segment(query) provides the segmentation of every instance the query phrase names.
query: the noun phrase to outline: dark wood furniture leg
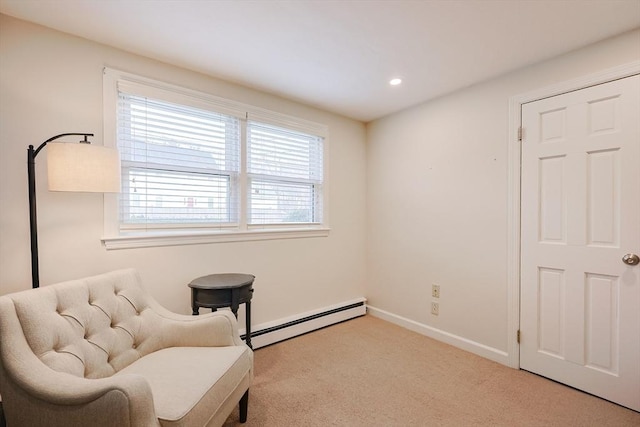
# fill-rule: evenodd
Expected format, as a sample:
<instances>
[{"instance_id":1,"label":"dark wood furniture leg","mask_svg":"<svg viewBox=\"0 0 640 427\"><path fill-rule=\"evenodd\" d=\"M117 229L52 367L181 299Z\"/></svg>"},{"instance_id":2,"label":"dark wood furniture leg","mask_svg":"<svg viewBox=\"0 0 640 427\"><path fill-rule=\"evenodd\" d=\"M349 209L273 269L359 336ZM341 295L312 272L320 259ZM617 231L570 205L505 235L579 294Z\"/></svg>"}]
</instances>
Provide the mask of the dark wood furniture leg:
<instances>
[{"instance_id":1,"label":"dark wood furniture leg","mask_svg":"<svg viewBox=\"0 0 640 427\"><path fill-rule=\"evenodd\" d=\"M247 420L248 408L249 390L247 390L241 399L239 403L239 419L241 423L245 423Z\"/></svg>"},{"instance_id":2,"label":"dark wood furniture leg","mask_svg":"<svg viewBox=\"0 0 640 427\"><path fill-rule=\"evenodd\" d=\"M236 318L237 319L238 318L239 300L239 293L238 289L232 289L231 294L231 303L230 307L232 312Z\"/></svg>"},{"instance_id":3,"label":"dark wood furniture leg","mask_svg":"<svg viewBox=\"0 0 640 427\"><path fill-rule=\"evenodd\" d=\"M245 340L248 347L253 350L253 348L251 342L251 303L252 302L248 301L245 304L246 310L245 314L246 318L246 336Z\"/></svg>"},{"instance_id":4,"label":"dark wood furniture leg","mask_svg":"<svg viewBox=\"0 0 640 427\"><path fill-rule=\"evenodd\" d=\"M191 296L192 310L192 314L195 315L199 315L199 310L197 302L197 289L192 289Z\"/></svg>"}]
</instances>

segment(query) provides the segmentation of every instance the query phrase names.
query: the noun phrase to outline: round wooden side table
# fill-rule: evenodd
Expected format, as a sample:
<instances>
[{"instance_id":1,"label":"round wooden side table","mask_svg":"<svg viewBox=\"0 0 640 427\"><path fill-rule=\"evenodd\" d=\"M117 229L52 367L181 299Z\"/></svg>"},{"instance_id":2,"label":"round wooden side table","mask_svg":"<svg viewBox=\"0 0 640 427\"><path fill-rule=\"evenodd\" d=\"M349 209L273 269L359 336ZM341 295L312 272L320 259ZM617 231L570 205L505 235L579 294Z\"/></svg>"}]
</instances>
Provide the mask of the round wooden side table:
<instances>
[{"instance_id":1,"label":"round wooden side table","mask_svg":"<svg viewBox=\"0 0 640 427\"><path fill-rule=\"evenodd\" d=\"M246 307L246 333L245 340L247 345L252 349L251 340L251 301L253 293L253 283L256 276L248 274L228 273L224 274L213 274L197 278L187 285L191 288L191 298L193 315L198 315L200 307L210 308L215 312L218 308L229 307L237 319L237 312L240 304L244 303Z\"/></svg>"}]
</instances>

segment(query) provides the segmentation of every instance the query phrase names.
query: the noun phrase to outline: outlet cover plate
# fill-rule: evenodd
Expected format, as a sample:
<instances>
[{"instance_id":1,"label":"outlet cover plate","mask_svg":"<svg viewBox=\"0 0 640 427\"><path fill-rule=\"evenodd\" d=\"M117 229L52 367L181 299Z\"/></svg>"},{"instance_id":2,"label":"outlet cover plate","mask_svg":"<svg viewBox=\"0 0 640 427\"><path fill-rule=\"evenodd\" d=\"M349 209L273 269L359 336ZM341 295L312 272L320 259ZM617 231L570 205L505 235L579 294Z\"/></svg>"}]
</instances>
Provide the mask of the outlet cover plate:
<instances>
[{"instance_id":1,"label":"outlet cover plate","mask_svg":"<svg viewBox=\"0 0 640 427\"><path fill-rule=\"evenodd\" d=\"M432 287L432 297L435 298L440 298L440 285L436 284L433 284Z\"/></svg>"}]
</instances>

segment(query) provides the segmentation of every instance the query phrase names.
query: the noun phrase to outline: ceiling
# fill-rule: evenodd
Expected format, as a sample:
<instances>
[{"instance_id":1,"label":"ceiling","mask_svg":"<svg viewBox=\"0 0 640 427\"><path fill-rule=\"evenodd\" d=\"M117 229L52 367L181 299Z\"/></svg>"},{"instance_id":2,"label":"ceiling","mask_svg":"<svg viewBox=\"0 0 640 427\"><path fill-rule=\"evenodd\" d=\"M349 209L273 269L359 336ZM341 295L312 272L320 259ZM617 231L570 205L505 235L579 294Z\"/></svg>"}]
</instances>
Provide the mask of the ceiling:
<instances>
[{"instance_id":1,"label":"ceiling","mask_svg":"<svg viewBox=\"0 0 640 427\"><path fill-rule=\"evenodd\" d=\"M254 0L0 0L0 13L12 16L249 87L314 106L366 122L453 91L629 30L640 27L640 0L377 0ZM389 86L388 81L397 75L404 80L400 86Z\"/></svg>"}]
</instances>

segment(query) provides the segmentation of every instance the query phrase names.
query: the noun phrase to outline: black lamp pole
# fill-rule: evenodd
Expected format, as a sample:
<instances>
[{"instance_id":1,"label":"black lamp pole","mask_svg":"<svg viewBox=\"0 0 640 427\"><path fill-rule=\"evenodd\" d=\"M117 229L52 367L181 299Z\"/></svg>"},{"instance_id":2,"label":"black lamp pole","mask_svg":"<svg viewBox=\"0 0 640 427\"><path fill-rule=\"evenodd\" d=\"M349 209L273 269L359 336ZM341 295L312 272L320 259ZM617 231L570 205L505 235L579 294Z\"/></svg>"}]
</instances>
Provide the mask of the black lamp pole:
<instances>
[{"instance_id":1,"label":"black lamp pole","mask_svg":"<svg viewBox=\"0 0 640 427\"><path fill-rule=\"evenodd\" d=\"M40 151L50 142L62 137L69 136L84 136L82 143L89 143L87 137L95 135L88 133L63 133L50 138L41 144L35 150L33 145L29 145L27 161L28 161L28 191L29 197L30 219L31 253L32 287L35 288L39 287L38 243L37 238L37 223L36 200L35 173L35 158Z\"/></svg>"}]
</instances>

